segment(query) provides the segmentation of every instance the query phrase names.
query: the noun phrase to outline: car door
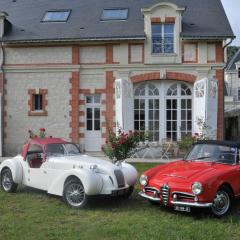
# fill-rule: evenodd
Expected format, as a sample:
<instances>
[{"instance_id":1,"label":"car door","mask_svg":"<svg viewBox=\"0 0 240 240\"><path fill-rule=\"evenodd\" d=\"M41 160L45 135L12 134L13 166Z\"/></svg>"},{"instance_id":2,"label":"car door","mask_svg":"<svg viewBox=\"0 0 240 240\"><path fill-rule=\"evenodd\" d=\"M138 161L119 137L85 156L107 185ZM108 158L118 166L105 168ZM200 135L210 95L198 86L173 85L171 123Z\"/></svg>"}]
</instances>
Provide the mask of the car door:
<instances>
[{"instance_id":1,"label":"car door","mask_svg":"<svg viewBox=\"0 0 240 240\"><path fill-rule=\"evenodd\" d=\"M43 159L43 151L41 146L36 144L33 144L29 146L29 147L26 159L27 164L25 164L25 168L24 171L26 175L25 182L26 185L35 188L43 190L47 190L48 180L48 174L47 176L48 168L48 162Z\"/></svg>"}]
</instances>

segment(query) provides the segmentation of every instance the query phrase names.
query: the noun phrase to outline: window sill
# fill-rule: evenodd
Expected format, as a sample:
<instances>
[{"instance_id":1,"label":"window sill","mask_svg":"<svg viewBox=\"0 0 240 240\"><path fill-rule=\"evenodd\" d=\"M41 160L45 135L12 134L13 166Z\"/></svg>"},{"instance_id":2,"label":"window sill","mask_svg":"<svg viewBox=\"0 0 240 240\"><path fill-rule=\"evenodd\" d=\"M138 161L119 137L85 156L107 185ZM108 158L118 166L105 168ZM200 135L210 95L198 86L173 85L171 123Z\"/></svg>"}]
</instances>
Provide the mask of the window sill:
<instances>
[{"instance_id":1,"label":"window sill","mask_svg":"<svg viewBox=\"0 0 240 240\"><path fill-rule=\"evenodd\" d=\"M46 111L28 111L28 116L48 116L48 112Z\"/></svg>"},{"instance_id":2,"label":"window sill","mask_svg":"<svg viewBox=\"0 0 240 240\"><path fill-rule=\"evenodd\" d=\"M151 53L151 56L154 57L175 57L178 55L175 53Z\"/></svg>"}]
</instances>

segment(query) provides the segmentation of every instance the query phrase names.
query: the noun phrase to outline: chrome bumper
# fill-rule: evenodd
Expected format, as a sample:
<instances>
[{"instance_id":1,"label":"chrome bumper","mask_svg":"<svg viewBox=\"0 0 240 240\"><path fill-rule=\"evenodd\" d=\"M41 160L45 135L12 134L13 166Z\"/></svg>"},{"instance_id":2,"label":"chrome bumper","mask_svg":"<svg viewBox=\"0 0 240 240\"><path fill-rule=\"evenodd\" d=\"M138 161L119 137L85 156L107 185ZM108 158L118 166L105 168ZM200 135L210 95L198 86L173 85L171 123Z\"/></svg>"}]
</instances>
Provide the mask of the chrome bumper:
<instances>
[{"instance_id":1,"label":"chrome bumper","mask_svg":"<svg viewBox=\"0 0 240 240\"><path fill-rule=\"evenodd\" d=\"M171 201L171 203L172 205L181 206L195 207L200 208L211 207L212 205L212 203L206 203L190 202L185 202L175 201Z\"/></svg>"},{"instance_id":2,"label":"chrome bumper","mask_svg":"<svg viewBox=\"0 0 240 240\"><path fill-rule=\"evenodd\" d=\"M204 208L211 207L212 205L212 203L206 203L190 202L186 202L174 201L170 201L171 205L178 206L194 207L199 208ZM145 193L141 191L140 193L139 191L139 194L140 196L150 200L152 201L161 202L161 199L157 197L154 197L150 196Z\"/></svg>"},{"instance_id":3,"label":"chrome bumper","mask_svg":"<svg viewBox=\"0 0 240 240\"><path fill-rule=\"evenodd\" d=\"M143 192L142 191L138 193L141 197L143 197L152 201L160 201L160 198L156 197L153 197L149 196Z\"/></svg>"}]
</instances>

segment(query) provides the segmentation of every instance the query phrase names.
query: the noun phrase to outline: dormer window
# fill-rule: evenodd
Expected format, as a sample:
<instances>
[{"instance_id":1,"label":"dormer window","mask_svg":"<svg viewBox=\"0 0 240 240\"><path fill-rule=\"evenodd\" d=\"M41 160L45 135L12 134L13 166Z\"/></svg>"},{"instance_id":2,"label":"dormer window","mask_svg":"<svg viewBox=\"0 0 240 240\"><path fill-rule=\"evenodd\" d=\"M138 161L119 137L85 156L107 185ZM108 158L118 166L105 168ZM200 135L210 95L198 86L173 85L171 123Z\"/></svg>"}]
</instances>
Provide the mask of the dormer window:
<instances>
[{"instance_id":1,"label":"dormer window","mask_svg":"<svg viewBox=\"0 0 240 240\"><path fill-rule=\"evenodd\" d=\"M152 53L155 54L169 54L174 53L174 24L170 23L152 23Z\"/></svg>"}]
</instances>

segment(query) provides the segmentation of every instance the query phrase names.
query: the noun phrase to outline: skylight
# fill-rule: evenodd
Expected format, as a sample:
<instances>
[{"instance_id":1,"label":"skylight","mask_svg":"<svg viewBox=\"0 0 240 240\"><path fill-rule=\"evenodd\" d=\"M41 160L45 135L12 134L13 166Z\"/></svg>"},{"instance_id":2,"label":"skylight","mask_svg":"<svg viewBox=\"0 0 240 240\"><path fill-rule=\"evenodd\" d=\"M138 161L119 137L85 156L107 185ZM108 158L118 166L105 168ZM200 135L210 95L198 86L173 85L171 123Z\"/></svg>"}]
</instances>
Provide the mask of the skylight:
<instances>
[{"instance_id":1,"label":"skylight","mask_svg":"<svg viewBox=\"0 0 240 240\"><path fill-rule=\"evenodd\" d=\"M101 16L101 20L105 21L112 20L126 20L128 17L128 9L124 8L120 9L104 9Z\"/></svg>"},{"instance_id":2,"label":"skylight","mask_svg":"<svg viewBox=\"0 0 240 240\"><path fill-rule=\"evenodd\" d=\"M44 22L66 22L68 19L71 11L69 10L50 10L52 11L47 11L44 16L42 20Z\"/></svg>"}]
</instances>

